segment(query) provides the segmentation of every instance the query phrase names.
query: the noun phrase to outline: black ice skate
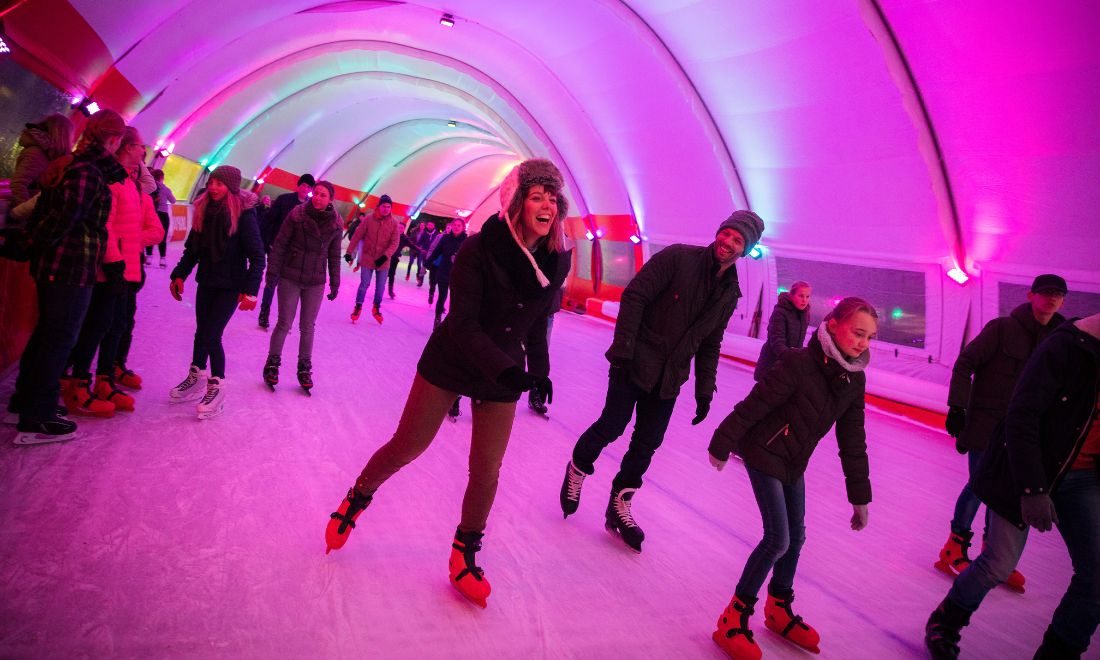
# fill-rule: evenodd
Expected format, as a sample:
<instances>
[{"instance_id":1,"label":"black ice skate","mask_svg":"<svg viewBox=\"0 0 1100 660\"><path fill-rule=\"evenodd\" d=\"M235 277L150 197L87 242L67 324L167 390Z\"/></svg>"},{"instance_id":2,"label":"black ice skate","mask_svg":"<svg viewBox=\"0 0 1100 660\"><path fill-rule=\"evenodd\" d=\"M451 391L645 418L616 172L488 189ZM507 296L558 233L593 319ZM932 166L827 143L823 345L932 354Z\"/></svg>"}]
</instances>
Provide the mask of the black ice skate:
<instances>
[{"instance_id":1,"label":"black ice skate","mask_svg":"<svg viewBox=\"0 0 1100 660\"><path fill-rule=\"evenodd\" d=\"M632 517L631 508L632 498L638 489L632 488L624 488L618 491L612 491L606 512L606 520L605 527L611 533L620 537L626 545L639 554L644 540L644 533Z\"/></svg>"},{"instance_id":2,"label":"black ice skate","mask_svg":"<svg viewBox=\"0 0 1100 660\"><path fill-rule=\"evenodd\" d=\"M13 442L17 445L27 445L69 441L76 438L77 425L73 422L58 415L54 419L41 422L18 422L18 432Z\"/></svg>"},{"instance_id":3,"label":"black ice skate","mask_svg":"<svg viewBox=\"0 0 1100 660\"><path fill-rule=\"evenodd\" d=\"M968 625L971 615L946 597L931 615L926 624L925 633L925 644L933 660L957 660L960 651L959 644L961 637L961 629Z\"/></svg>"},{"instance_id":4,"label":"black ice skate","mask_svg":"<svg viewBox=\"0 0 1100 660\"><path fill-rule=\"evenodd\" d=\"M263 376L265 384L273 391L275 391L275 386L279 381L279 368L281 364L281 356L277 355L269 355L265 364L263 371Z\"/></svg>"},{"instance_id":5,"label":"black ice skate","mask_svg":"<svg viewBox=\"0 0 1100 660\"><path fill-rule=\"evenodd\" d=\"M457 419L460 415L460 408L459 403L462 397L457 397L448 412L448 418L451 422L456 423Z\"/></svg>"},{"instance_id":6,"label":"black ice skate","mask_svg":"<svg viewBox=\"0 0 1100 660\"><path fill-rule=\"evenodd\" d=\"M313 386L311 361L310 358L299 358L297 368L297 373L298 381L305 394L311 396L311 390Z\"/></svg>"},{"instance_id":7,"label":"black ice skate","mask_svg":"<svg viewBox=\"0 0 1100 660\"><path fill-rule=\"evenodd\" d=\"M545 396L542 392L536 389L534 389L529 392L528 399L528 407L537 414L546 418L548 418L548 408Z\"/></svg>"},{"instance_id":8,"label":"black ice skate","mask_svg":"<svg viewBox=\"0 0 1100 660\"><path fill-rule=\"evenodd\" d=\"M576 512L579 506L579 501L584 480L588 474L578 469L571 460L567 464L566 472L561 489L560 496L560 503L565 518Z\"/></svg>"}]
</instances>

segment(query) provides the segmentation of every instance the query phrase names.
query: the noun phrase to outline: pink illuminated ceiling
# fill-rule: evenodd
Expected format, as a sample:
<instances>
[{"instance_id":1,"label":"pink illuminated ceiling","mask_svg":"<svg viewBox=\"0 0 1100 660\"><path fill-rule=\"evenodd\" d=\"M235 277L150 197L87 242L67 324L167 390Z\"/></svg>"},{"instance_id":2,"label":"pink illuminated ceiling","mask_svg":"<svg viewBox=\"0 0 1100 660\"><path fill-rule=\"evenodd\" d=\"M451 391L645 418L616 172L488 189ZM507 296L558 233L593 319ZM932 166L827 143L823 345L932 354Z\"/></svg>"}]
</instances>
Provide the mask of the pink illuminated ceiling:
<instances>
[{"instance_id":1,"label":"pink illuminated ceiling","mask_svg":"<svg viewBox=\"0 0 1100 660\"><path fill-rule=\"evenodd\" d=\"M766 241L776 248L926 263L953 256L975 262L1097 271L1100 196L1100 51L1092 43L1100 25L1098 4L1072 1L947 0L463 0L404 2L289 0L183 0L141 3L71 0L117 58L116 67L147 100L134 120L150 139L172 136L179 154L200 161L233 163L252 176L266 165L321 173L347 187L399 196L403 202L472 209L483 204L510 164L530 155L548 155L567 169L573 208L583 214L633 214L653 243L707 240L730 209L750 205L768 221ZM455 16L453 29L439 25L444 10Z\"/></svg>"}]
</instances>

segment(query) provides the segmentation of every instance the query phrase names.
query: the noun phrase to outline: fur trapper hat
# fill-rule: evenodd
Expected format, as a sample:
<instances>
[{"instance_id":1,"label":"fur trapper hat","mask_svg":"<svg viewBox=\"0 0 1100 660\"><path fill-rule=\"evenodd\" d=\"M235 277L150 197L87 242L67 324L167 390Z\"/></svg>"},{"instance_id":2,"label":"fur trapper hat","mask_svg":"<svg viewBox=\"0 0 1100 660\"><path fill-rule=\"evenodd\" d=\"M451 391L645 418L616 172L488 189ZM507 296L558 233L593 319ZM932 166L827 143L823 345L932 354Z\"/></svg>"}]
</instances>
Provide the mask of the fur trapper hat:
<instances>
[{"instance_id":1,"label":"fur trapper hat","mask_svg":"<svg viewBox=\"0 0 1100 660\"><path fill-rule=\"evenodd\" d=\"M544 288L549 286L549 280L539 268L533 256L518 236L513 219L509 217L508 210L517 201L517 196L524 195L534 184L552 188L557 191L558 219L563 222L568 213L568 202L564 193L564 181L560 171L549 159L535 158L524 161L518 165L505 177L500 186L501 217L505 220L514 239L528 259L535 271L537 280Z\"/></svg>"}]
</instances>

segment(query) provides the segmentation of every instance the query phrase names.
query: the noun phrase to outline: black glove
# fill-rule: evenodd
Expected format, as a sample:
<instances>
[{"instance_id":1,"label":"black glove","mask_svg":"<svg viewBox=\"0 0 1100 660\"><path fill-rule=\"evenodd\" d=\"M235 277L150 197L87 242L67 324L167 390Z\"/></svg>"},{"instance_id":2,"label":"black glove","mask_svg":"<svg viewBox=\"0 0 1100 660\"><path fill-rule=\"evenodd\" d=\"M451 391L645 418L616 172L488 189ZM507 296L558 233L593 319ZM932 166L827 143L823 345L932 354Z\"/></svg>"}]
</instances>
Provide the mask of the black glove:
<instances>
[{"instance_id":1,"label":"black glove","mask_svg":"<svg viewBox=\"0 0 1100 660\"><path fill-rule=\"evenodd\" d=\"M535 381L531 392L537 392L542 395L544 402L548 405L552 404L553 400L553 385L551 380L547 377L534 376Z\"/></svg>"},{"instance_id":2,"label":"black glove","mask_svg":"<svg viewBox=\"0 0 1100 660\"><path fill-rule=\"evenodd\" d=\"M353 261L353 256L349 253L345 253L344 258L345 262L350 265Z\"/></svg>"},{"instance_id":3,"label":"black glove","mask_svg":"<svg viewBox=\"0 0 1100 660\"><path fill-rule=\"evenodd\" d=\"M376 268L380 268L386 261L387 257L383 256L379 256L375 261L374 264Z\"/></svg>"},{"instance_id":4,"label":"black glove","mask_svg":"<svg viewBox=\"0 0 1100 660\"><path fill-rule=\"evenodd\" d=\"M327 300L331 301L335 300L337 296L337 289L333 288L331 288L327 296Z\"/></svg>"},{"instance_id":5,"label":"black glove","mask_svg":"<svg viewBox=\"0 0 1100 660\"><path fill-rule=\"evenodd\" d=\"M502 372L497 378L498 383L513 391L522 392L531 390L537 384L537 379L517 366L511 366Z\"/></svg>"},{"instance_id":6,"label":"black glove","mask_svg":"<svg viewBox=\"0 0 1100 660\"><path fill-rule=\"evenodd\" d=\"M621 358L611 359L611 364L609 370L609 380L614 383L625 384L629 382L629 373L631 361Z\"/></svg>"},{"instance_id":7,"label":"black glove","mask_svg":"<svg viewBox=\"0 0 1100 660\"><path fill-rule=\"evenodd\" d=\"M125 282L124 278L125 262L121 260L112 262L106 262L102 264L101 268L106 279L106 288L114 295L120 295L125 293Z\"/></svg>"},{"instance_id":8,"label":"black glove","mask_svg":"<svg viewBox=\"0 0 1100 660\"><path fill-rule=\"evenodd\" d=\"M1053 524L1058 524L1058 519L1053 502L1049 494L1039 494L1025 495L1021 497L1021 510L1023 522L1041 532L1049 531Z\"/></svg>"},{"instance_id":9,"label":"black glove","mask_svg":"<svg viewBox=\"0 0 1100 660\"><path fill-rule=\"evenodd\" d=\"M963 440L961 439L956 439L955 444L956 451L961 455L966 455L969 450L968 446L964 444Z\"/></svg>"},{"instance_id":10,"label":"black glove","mask_svg":"<svg viewBox=\"0 0 1100 660\"><path fill-rule=\"evenodd\" d=\"M711 401L706 399L697 399L697 403L696 414L691 423L693 425L697 425L705 419L709 413L711 405Z\"/></svg>"},{"instance_id":11,"label":"black glove","mask_svg":"<svg viewBox=\"0 0 1100 660\"><path fill-rule=\"evenodd\" d=\"M945 423L945 428L948 434L955 438L959 438L964 430L966 423L966 413L964 408L957 406L950 406Z\"/></svg>"}]
</instances>

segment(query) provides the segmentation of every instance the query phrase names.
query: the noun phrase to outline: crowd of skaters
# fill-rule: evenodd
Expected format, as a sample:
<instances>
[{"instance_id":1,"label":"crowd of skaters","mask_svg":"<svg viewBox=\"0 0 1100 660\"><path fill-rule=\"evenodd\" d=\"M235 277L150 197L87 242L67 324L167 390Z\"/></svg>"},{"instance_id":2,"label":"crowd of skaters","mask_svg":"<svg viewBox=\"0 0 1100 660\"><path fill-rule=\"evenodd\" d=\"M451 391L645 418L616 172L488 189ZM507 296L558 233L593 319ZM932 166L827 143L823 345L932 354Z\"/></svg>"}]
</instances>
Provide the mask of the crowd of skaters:
<instances>
[{"instance_id":1,"label":"crowd of skaters","mask_svg":"<svg viewBox=\"0 0 1100 660\"><path fill-rule=\"evenodd\" d=\"M274 386L286 337L297 315L300 333L297 368L300 386L310 388L314 325L322 296L337 298L341 256L361 274L352 318L357 320L373 279L372 315L380 324L384 291L391 296L402 249L409 250L406 277L428 282L436 319L395 432L369 460L326 526L328 550L341 548L380 487L425 450L461 396L470 397L473 421L469 477L449 561L451 582L461 593L484 608L492 589L478 561L519 397L525 392L543 407L554 399L547 341L571 258L562 227L568 208L561 174L552 162L534 158L517 165L500 186L500 209L471 237L460 218L441 230L426 222L411 233L392 216L392 200L383 195L375 209L343 227L332 205L334 185L304 175L294 190L270 201L241 188L241 171L227 164L214 169L194 204L192 228L169 280L172 295L179 301L194 271L196 331L189 373L169 394L174 401L195 401L200 419L217 415L225 408L223 331L236 310L260 309L259 324L267 328L277 293L278 313L263 377ZM933 658L957 658L962 631L988 591L1003 583L1022 592L1025 579L1015 570L1030 528L1043 532L1059 527L1075 573L1034 657L1080 658L1100 622L1100 467L1100 399L1100 315L1067 320L1057 314L1069 290L1063 277L1047 274L1035 278L1026 303L988 325L962 352L953 370L946 427L967 457L970 478L959 497L937 567L958 577L926 623L926 645ZM143 165L146 149L139 133L111 110L92 114L75 146L71 121L56 115L28 127L12 188L14 205L5 230L5 256L29 261L38 296L39 319L23 354L7 421L16 421L22 444L72 439L77 428L68 415L110 416L116 410L133 410L140 377L125 365L148 254L165 241L171 192ZM868 525L871 487L864 423L866 372L879 318L873 305L858 297L843 298L814 329L808 326L810 283L799 281L781 296L772 315L751 392L718 423L707 451L710 465L721 471L734 456L744 467L765 527L711 636L733 658L761 657L750 623L763 588L765 626L800 647L818 652L821 635L794 611L794 583L805 534L805 471L818 442L835 424L853 531ZM760 240L765 222L754 212L741 209L719 224L708 246L673 245L653 255L625 288L610 349L607 395L601 414L580 437L566 463L559 503L566 518L579 508L583 485L604 448L635 424L605 508L605 527L638 553L646 537L632 511L645 474L665 435L676 400L694 364L695 426L711 413L721 337L741 295L734 263ZM986 503L985 540L977 558L968 555L978 503Z\"/></svg>"}]
</instances>

